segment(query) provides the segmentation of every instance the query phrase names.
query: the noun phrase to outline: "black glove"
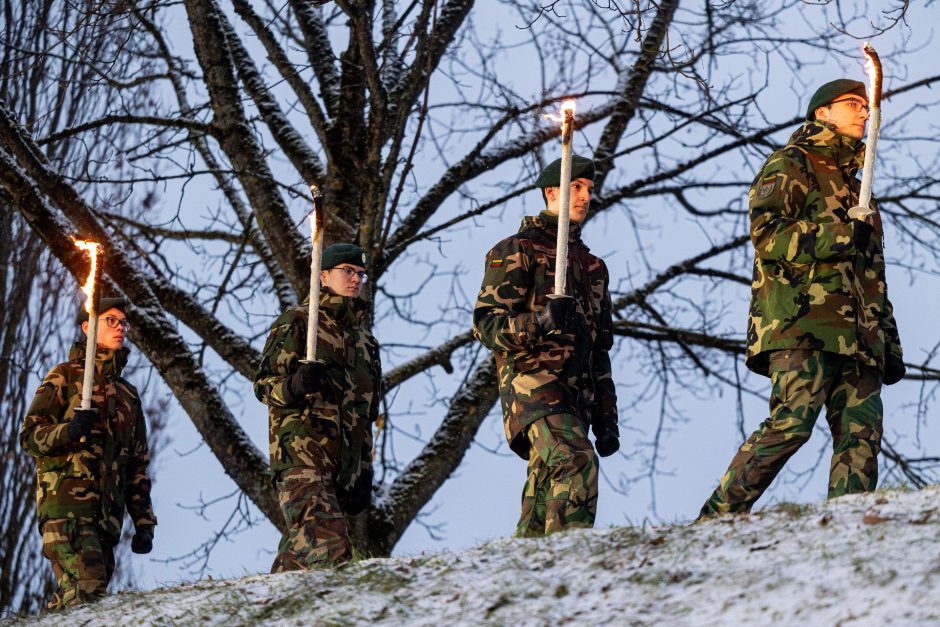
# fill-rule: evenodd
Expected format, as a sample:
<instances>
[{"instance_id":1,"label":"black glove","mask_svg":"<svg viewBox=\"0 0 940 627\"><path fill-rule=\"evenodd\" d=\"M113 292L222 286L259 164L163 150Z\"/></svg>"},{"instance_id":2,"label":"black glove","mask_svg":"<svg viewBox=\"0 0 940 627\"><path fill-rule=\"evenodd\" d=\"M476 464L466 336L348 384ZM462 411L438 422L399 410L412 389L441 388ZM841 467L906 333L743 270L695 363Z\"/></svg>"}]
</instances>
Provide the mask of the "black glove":
<instances>
[{"instance_id":1,"label":"black glove","mask_svg":"<svg viewBox=\"0 0 940 627\"><path fill-rule=\"evenodd\" d=\"M99 414L97 409L76 409L68 425L67 429L68 435L71 441L77 443L83 438L91 435L92 428L98 421Z\"/></svg>"},{"instance_id":2,"label":"black glove","mask_svg":"<svg viewBox=\"0 0 940 627\"><path fill-rule=\"evenodd\" d=\"M886 357L885 366L885 370L883 378L883 385L892 385L900 381L904 376L906 372L906 368L902 360L889 353Z\"/></svg>"},{"instance_id":3,"label":"black glove","mask_svg":"<svg viewBox=\"0 0 940 627\"><path fill-rule=\"evenodd\" d=\"M354 516L364 511L370 502L373 482L373 470L370 468L363 470L350 491L341 490L338 497L342 510L349 515Z\"/></svg>"},{"instance_id":4,"label":"black glove","mask_svg":"<svg viewBox=\"0 0 940 627\"><path fill-rule=\"evenodd\" d=\"M874 228L867 222L859 220L854 220L854 244L857 251L865 251L871 238Z\"/></svg>"},{"instance_id":5,"label":"black glove","mask_svg":"<svg viewBox=\"0 0 940 627\"><path fill-rule=\"evenodd\" d=\"M560 331L564 332L573 330L575 325L577 312L575 299L571 296L563 295L559 296L550 295L544 308L536 312L536 322L542 334L547 334L553 331Z\"/></svg>"},{"instance_id":6,"label":"black glove","mask_svg":"<svg viewBox=\"0 0 940 627\"><path fill-rule=\"evenodd\" d=\"M153 547L153 529L149 527L140 527L136 529L135 534L132 539L131 548L132 552L138 554L147 554L151 552Z\"/></svg>"},{"instance_id":7,"label":"black glove","mask_svg":"<svg viewBox=\"0 0 940 627\"><path fill-rule=\"evenodd\" d=\"M620 448L619 435L619 430L616 424L613 424L606 422L593 423L592 430L595 436L595 447L599 456L603 457L607 457L617 452Z\"/></svg>"},{"instance_id":8,"label":"black glove","mask_svg":"<svg viewBox=\"0 0 940 627\"><path fill-rule=\"evenodd\" d=\"M285 389L285 399L292 405L300 404L307 394L322 388L328 380L326 364L319 361L302 361L294 373L287 379Z\"/></svg>"}]
</instances>

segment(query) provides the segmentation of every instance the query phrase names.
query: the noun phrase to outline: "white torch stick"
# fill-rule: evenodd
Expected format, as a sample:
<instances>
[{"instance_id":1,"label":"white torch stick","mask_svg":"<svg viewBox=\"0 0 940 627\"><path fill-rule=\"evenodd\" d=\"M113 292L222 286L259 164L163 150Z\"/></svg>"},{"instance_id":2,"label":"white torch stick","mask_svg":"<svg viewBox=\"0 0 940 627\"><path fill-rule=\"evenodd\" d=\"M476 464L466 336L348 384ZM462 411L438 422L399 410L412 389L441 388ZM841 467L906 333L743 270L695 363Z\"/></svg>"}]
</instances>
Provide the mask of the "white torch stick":
<instances>
[{"instance_id":1,"label":"white torch stick","mask_svg":"<svg viewBox=\"0 0 940 627\"><path fill-rule=\"evenodd\" d=\"M311 259L311 269L309 299L309 307L305 357L305 361L315 361L318 329L320 290L320 278L323 241L322 195L316 185L310 186L314 202L314 209L310 217L312 250Z\"/></svg>"},{"instance_id":2,"label":"white torch stick","mask_svg":"<svg viewBox=\"0 0 940 627\"><path fill-rule=\"evenodd\" d=\"M880 105L882 94L882 67L879 57L870 43L866 42L863 48L863 52L867 58L866 67L869 77L869 116L862 178L858 204L866 209L870 207L873 176L877 144L880 132L881 120L881 110Z\"/></svg>"},{"instance_id":3,"label":"white torch stick","mask_svg":"<svg viewBox=\"0 0 940 627\"><path fill-rule=\"evenodd\" d=\"M568 260L568 242L570 219L570 199L572 140L575 105L574 101L568 100L561 105L561 116L545 115L550 119L561 123L562 151L560 170L560 184L557 237L556 242L556 255L554 295L564 295L566 291L566 284Z\"/></svg>"},{"instance_id":4,"label":"white torch stick","mask_svg":"<svg viewBox=\"0 0 940 627\"><path fill-rule=\"evenodd\" d=\"M75 245L79 248L88 252L90 257L90 271L86 282L81 288L86 297L85 308L89 315L86 345L82 392L80 407L86 410L91 408L97 339L97 332L99 317L98 307L99 303L98 285L98 243L76 240Z\"/></svg>"}]
</instances>

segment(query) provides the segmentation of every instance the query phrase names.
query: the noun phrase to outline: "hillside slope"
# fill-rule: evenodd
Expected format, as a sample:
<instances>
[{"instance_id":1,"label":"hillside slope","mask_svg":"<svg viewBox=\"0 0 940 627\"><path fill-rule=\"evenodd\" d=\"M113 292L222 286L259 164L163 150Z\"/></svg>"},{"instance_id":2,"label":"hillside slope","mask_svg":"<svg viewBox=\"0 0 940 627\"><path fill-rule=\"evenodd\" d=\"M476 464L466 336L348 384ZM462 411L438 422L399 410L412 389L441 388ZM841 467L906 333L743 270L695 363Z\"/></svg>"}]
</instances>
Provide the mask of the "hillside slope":
<instances>
[{"instance_id":1,"label":"hillside slope","mask_svg":"<svg viewBox=\"0 0 940 627\"><path fill-rule=\"evenodd\" d=\"M812 506L781 506L766 512L696 525L639 528L624 527L567 533L540 540L498 540L473 549L407 558L365 560L334 571L252 576L236 580L205 581L176 588L116 595L63 614L13 622L45 625L210 624L285 625L342 624L417 625L483 624L513 625L612 624L728 625L741 623L799 625L940 624L940 487L914 492L893 491L848 497Z\"/></svg>"}]
</instances>

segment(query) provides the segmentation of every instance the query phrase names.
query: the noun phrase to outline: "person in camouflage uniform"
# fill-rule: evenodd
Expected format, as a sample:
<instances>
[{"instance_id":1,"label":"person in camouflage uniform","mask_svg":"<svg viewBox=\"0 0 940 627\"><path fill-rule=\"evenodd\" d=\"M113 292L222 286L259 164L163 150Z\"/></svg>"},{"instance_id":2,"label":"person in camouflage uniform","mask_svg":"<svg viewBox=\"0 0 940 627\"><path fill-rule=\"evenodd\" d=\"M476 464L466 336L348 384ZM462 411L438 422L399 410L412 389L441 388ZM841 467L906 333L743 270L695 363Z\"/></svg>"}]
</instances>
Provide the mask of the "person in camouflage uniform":
<instances>
[{"instance_id":1,"label":"person in camouflage uniform","mask_svg":"<svg viewBox=\"0 0 940 627\"><path fill-rule=\"evenodd\" d=\"M828 493L829 498L876 488L882 427L881 385L899 382L905 371L897 326L886 286L882 223L878 211L857 206L860 186L856 174L863 164L865 123L868 116L865 84L842 78L822 86L811 99L804 124L791 136L787 146L770 155L749 189L750 233L756 252L747 334L747 367L771 379L770 415L741 446L717 487L700 512L700 519L730 512L748 512L794 452L807 441L823 405L834 442Z\"/></svg>"},{"instance_id":2,"label":"person in camouflage uniform","mask_svg":"<svg viewBox=\"0 0 940 627\"><path fill-rule=\"evenodd\" d=\"M381 371L378 342L364 325L368 307L359 295L366 279L364 250L352 244L334 244L323 251L316 362L304 362L309 308L308 300L284 312L274 323L268 336L254 385L256 397L269 407L269 435L271 470L287 526L271 569L274 573L336 564L352 557L345 515L356 515L367 507L371 496L373 447L372 424L376 421L381 394Z\"/></svg>"},{"instance_id":3,"label":"person in camouflage uniform","mask_svg":"<svg viewBox=\"0 0 940 627\"><path fill-rule=\"evenodd\" d=\"M601 259L591 254L580 238L580 223L585 219L593 189L594 161L574 155L572 159L568 278L568 296L553 296L560 182L560 159L542 170L536 182L546 202L546 210L535 217L525 217L518 233L501 241L487 253L483 280L474 311L474 336L494 353L498 370L499 390L506 434L510 448L529 463L522 499L522 511L516 530L517 537L537 536L576 527L593 527L596 514L598 490L598 459L586 433L589 427L593 430L599 455L608 457L619 449L618 415L609 354L613 339L608 270Z\"/></svg>"},{"instance_id":4,"label":"person in camouflage uniform","mask_svg":"<svg viewBox=\"0 0 940 627\"><path fill-rule=\"evenodd\" d=\"M91 410L80 409L86 339L75 344L70 350L69 361L55 366L42 381L24 419L18 438L23 449L37 460L38 523L43 543L43 555L50 560L58 587L48 607L54 609L93 600L105 594L115 566L113 550L119 540L126 508L136 529L131 548L136 553L150 553L156 521L151 502L151 480L148 473L149 457L146 425L137 389L121 376L130 350L123 346L128 325L123 312L127 302L118 298L105 298L101 300ZM88 315L83 309L78 317L87 336Z\"/></svg>"}]
</instances>

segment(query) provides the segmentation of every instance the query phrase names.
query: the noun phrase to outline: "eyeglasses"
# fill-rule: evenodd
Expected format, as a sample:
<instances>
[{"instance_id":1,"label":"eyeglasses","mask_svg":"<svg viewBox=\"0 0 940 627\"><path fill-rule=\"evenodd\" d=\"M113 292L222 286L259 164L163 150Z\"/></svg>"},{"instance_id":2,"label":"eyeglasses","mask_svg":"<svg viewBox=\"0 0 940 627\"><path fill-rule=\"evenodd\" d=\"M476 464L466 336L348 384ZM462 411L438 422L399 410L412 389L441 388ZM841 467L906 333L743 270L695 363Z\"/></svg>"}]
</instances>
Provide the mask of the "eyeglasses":
<instances>
[{"instance_id":1,"label":"eyeglasses","mask_svg":"<svg viewBox=\"0 0 940 627\"><path fill-rule=\"evenodd\" d=\"M846 99L842 100L837 100L830 103L831 104L843 103L847 105L852 111L856 113L860 113L864 109L868 109L867 104L860 100L856 99Z\"/></svg>"},{"instance_id":2,"label":"eyeglasses","mask_svg":"<svg viewBox=\"0 0 940 627\"><path fill-rule=\"evenodd\" d=\"M358 276L362 283L366 283L368 280L368 274L364 271L357 271L351 268L347 267L337 267L330 270L342 271L346 279L351 279L354 275Z\"/></svg>"},{"instance_id":3,"label":"eyeglasses","mask_svg":"<svg viewBox=\"0 0 940 627\"><path fill-rule=\"evenodd\" d=\"M110 329L115 329L122 328L126 332L130 327L130 323L125 319L119 318L112 316L107 316L102 318Z\"/></svg>"}]
</instances>

